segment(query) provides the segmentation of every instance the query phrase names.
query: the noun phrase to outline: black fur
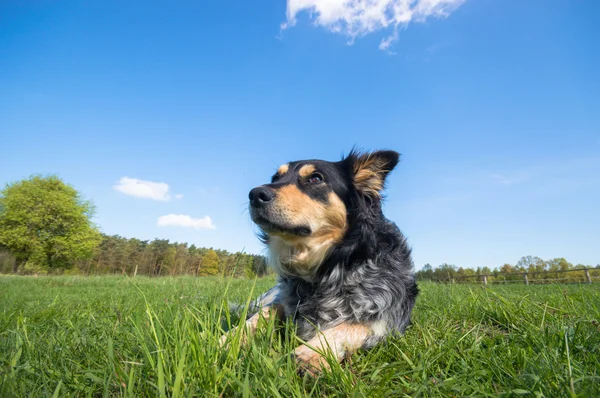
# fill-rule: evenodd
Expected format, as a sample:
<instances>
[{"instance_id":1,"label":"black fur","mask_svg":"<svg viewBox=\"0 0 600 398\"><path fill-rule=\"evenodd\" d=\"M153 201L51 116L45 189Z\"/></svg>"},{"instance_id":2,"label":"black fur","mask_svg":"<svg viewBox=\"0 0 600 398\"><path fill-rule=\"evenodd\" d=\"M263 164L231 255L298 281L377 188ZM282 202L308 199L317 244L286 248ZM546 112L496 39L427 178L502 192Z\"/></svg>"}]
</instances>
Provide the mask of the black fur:
<instances>
[{"instance_id":1,"label":"black fur","mask_svg":"<svg viewBox=\"0 0 600 398\"><path fill-rule=\"evenodd\" d=\"M377 324L385 331L375 335L365 343L365 347L373 346L388 333L397 332L403 333L410 322L412 309L419 291L414 277L411 250L399 228L383 215L380 197L367 194L357 189L354 183L354 166L364 154L353 150L349 155L339 162L327 162L320 160L311 160L289 163L290 172L281 177L276 175L269 186L275 189L284 184L295 183L293 171L308 163L313 164L325 175L327 185L312 191L302 188L309 196L324 201L325 192L333 191L345 204L347 211L347 230L342 240L334 246L321 264L317 267L311 278L286 274L280 275L278 285L257 300L257 306L283 304L286 315L293 318L297 326L298 336L307 340L316 334L315 328L326 329L342 322L366 324ZM372 154L384 160L385 168L382 172L383 178L398 164L399 154L392 151L379 151ZM262 230L260 237L268 245L270 237L268 232Z\"/></svg>"}]
</instances>

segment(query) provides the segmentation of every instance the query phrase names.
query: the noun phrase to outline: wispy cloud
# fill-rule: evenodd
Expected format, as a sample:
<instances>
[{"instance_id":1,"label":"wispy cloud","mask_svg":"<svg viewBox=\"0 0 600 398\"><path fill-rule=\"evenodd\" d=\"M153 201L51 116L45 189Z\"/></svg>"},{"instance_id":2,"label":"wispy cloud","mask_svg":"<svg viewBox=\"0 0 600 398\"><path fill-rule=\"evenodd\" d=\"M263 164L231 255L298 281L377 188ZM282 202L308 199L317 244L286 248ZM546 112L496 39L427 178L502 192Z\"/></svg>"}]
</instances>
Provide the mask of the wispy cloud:
<instances>
[{"instance_id":1,"label":"wispy cloud","mask_svg":"<svg viewBox=\"0 0 600 398\"><path fill-rule=\"evenodd\" d=\"M304 11L309 13L315 24L323 27L332 32L342 34L348 37L350 45L357 38L377 31L392 30L391 34L381 40L379 47L381 50L388 51L392 43L398 39L398 29L407 25L412 22L422 22L431 17L440 18L445 18L467 0L287 0L287 18L280 28L284 30L295 25L297 15Z\"/></svg>"},{"instance_id":2,"label":"wispy cloud","mask_svg":"<svg viewBox=\"0 0 600 398\"><path fill-rule=\"evenodd\" d=\"M498 186L503 187L508 187L522 183L525 183L535 177L535 173L531 170L518 170L516 171L505 171L501 172L493 171L479 171L471 173L451 176L444 178L444 182L450 187L459 188L463 189L468 187L473 188L494 187Z\"/></svg>"},{"instance_id":3,"label":"wispy cloud","mask_svg":"<svg viewBox=\"0 0 600 398\"><path fill-rule=\"evenodd\" d=\"M478 171L473 173L457 175L446 178L445 181L449 186L459 187L463 188L468 186L481 188L497 186L502 187L513 187L519 185L525 185L532 186L536 184L548 184L550 186L566 179L573 180L597 181L600 170L600 158L594 157L581 157L577 158L558 159L529 164L530 165L517 169L497 171Z\"/></svg>"},{"instance_id":4,"label":"wispy cloud","mask_svg":"<svg viewBox=\"0 0 600 398\"><path fill-rule=\"evenodd\" d=\"M171 196L169 192L169 185L162 182L156 182L127 177L122 177L117 184L113 185L113 189L124 194L140 198L145 198L160 201L167 201L171 200ZM184 196L180 194L176 194L175 199L180 199Z\"/></svg>"},{"instance_id":5,"label":"wispy cloud","mask_svg":"<svg viewBox=\"0 0 600 398\"><path fill-rule=\"evenodd\" d=\"M398 33L396 29L395 29L393 34L384 39L382 39L379 45L379 49L383 51L386 51L392 54L396 54L392 52L389 49L392 43L396 41L398 37Z\"/></svg>"},{"instance_id":6,"label":"wispy cloud","mask_svg":"<svg viewBox=\"0 0 600 398\"><path fill-rule=\"evenodd\" d=\"M489 174L489 179L494 182L501 185L508 186L514 185L520 183L526 182L533 177L530 172L524 171L525 172L505 173L493 173Z\"/></svg>"},{"instance_id":7,"label":"wispy cloud","mask_svg":"<svg viewBox=\"0 0 600 398\"><path fill-rule=\"evenodd\" d=\"M197 229L197 230L204 229L217 229L210 217L206 216L202 218L192 218L191 216L182 214L168 214L170 215L160 216L157 221L157 225L163 227L170 226L174 226L190 228Z\"/></svg>"},{"instance_id":8,"label":"wispy cloud","mask_svg":"<svg viewBox=\"0 0 600 398\"><path fill-rule=\"evenodd\" d=\"M206 188L202 187L197 189L197 192L201 195L209 197L216 197L219 195L221 191L219 187L214 187Z\"/></svg>"}]
</instances>

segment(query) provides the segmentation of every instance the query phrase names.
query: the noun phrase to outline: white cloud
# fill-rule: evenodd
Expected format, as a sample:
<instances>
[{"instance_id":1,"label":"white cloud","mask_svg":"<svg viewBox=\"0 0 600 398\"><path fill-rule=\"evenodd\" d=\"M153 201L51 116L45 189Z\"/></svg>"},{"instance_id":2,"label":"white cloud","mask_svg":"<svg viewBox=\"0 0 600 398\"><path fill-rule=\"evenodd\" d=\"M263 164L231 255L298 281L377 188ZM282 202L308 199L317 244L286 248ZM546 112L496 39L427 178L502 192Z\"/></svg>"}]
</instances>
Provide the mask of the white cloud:
<instances>
[{"instance_id":1,"label":"white cloud","mask_svg":"<svg viewBox=\"0 0 600 398\"><path fill-rule=\"evenodd\" d=\"M396 29L395 29L393 34L384 39L382 39L379 45L379 49L383 51L389 51L389 48L393 42L397 40L398 36L398 33Z\"/></svg>"},{"instance_id":2,"label":"white cloud","mask_svg":"<svg viewBox=\"0 0 600 398\"><path fill-rule=\"evenodd\" d=\"M176 194L175 197L177 199L181 199L183 198L183 194Z\"/></svg>"},{"instance_id":3,"label":"white cloud","mask_svg":"<svg viewBox=\"0 0 600 398\"><path fill-rule=\"evenodd\" d=\"M170 215L160 216L157 221L157 225L162 227L169 226L177 226L189 228L200 229L215 229L216 227L213 223L211 218L208 216L201 218L193 218L189 215L177 214L168 214Z\"/></svg>"},{"instance_id":4,"label":"white cloud","mask_svg":"<svg viewBox=\"0 0 600 398\"><path fill-rule=\"evenodd\" d=\"M142 198L147 198L159 201L168 201L172 198L169 193L169 185L165 183L148 181L136 179L134 178L124 177L119 180L119 182L112 187L117 191L132 196Z\"/></svg>"},{"instance_id":5,"label":"white cloud","mask_svg":"<svg viewBox=\"0 0 600 398\"><path fill-rule=\"evenodd\" d=\"M303 11L308 12L315 24L324 27L330 31L348 36L351 44L357 37L378 31L393 28L393 33L381 41L379 48L388 52L391 43L398 39L398 28L407 25L411 22L424 22L428 17L445 18L467 0L287 0L287 21L280 26L282 30L295 25L297 15Z\"/></svg>"}]
</instances>

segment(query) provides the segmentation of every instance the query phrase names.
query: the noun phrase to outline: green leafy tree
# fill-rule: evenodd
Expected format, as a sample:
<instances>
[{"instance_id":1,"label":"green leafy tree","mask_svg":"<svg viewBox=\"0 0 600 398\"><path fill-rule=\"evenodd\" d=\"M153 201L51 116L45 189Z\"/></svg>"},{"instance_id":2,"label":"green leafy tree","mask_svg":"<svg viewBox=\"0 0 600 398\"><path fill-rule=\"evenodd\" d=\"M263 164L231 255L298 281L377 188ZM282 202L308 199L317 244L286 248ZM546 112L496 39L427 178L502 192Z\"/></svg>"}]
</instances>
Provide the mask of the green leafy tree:
<instances>
[{"instance_id":1,"label":"green leafy tree","mask_svg":"<svg viewBox=\"0 0 600 398\"><path fill-rule=\"evenodd\" d=\"M253 278L257 276L254 266L254 258L250 255L245 255L244 269L244 273L247 279L248 278Z\"/></svg>"},{"instance_id":2,"label":"green leafy tree","mask_svg":"<svg viewBox=\"0 0 600 398\"><path fill-rule=\"evenodd\" d=\"M55 176L41 176L37 175L27 179L7 184L0 194L0 244L11 252L17 260L13 271L17 272L26 265L36 270L68 268L77 260L91 256L94 249L101 241L101 236L91 220L95 210L92 203L83 199L75 189Z\"/></svg>"},{"instance_id":3,"label":"green leafy tree","mask_svg":"<svg viewBox=\"0 0 600 398\"><path fill-rule=\"evenodd\" d=\"M539 257L535 256L527 255L529 256L523 256L518 262L515 267L521 271L532 272L536 272L543 271L545 267L546 263Z\"/></svg>"},{"instance_id":4,"label":"green leafy tree","mask_svg":"<svg viewBox=\"0 0 600 398\"><path fill-rule=\"evenodd\" d=\"M209 249L206 253L203 258L201 267L200 271L200 275L204 276L217 275L219 272L219 256L213 249Z\"/></svg>"},{"instance_id":5,"label":"green leafy tree","mask_svg":"<svg viewBox=\"0 0 600 398\"><path fill-rule=\"evenodd\" d=\"M165 266L165 260L168 260L169 256L167 252L170 246L169 239L155 239L151 242L150 246L152 250L154 262L152 268L152 275L157 276L161 275Z\"/></svg>"},{"instance_id":6,"label":"green leafy tree","mask_svg":"<svg viewBox=\"0 0 600 398\"><path fill-rule=\"evenodd\" d=\"M254 273L258 276L263 276L270 272L273 272L268 267L266 258L264 256L256 255L252 255L253 260L252 261L252 265Z\"/></svg>"},{"instance_id":7,"label":"green leafy tree","mask_svg":"<svg viewBox=\"0 0 600 398\"><path fill-rule=\"evenodd\" d=\"M500 272L508 274L508 273L512 273L514 272L514 268L511 264L505 263L505 265L504 263L500 269Z\"/></svg>"},{"instance_id":8,"label":"green leafy tree","mask_svg":"<svg viewBox=\"0 0 600 398\"><path fill-rule=\"evenodd\" d=\"M564 258L555 258L548 261L548 266L550 271L563 271L571 269L573 269L573 265L570 263Z\"/></svg>"}]
</instances>

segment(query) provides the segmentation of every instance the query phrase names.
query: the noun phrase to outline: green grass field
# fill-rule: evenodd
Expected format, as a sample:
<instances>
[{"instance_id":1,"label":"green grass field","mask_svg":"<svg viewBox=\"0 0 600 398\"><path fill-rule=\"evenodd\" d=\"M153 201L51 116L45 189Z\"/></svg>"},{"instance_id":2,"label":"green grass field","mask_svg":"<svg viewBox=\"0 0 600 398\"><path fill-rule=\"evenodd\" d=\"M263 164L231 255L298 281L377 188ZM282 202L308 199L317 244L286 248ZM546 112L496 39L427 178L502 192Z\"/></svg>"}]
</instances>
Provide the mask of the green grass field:
<instances>
[{"instance_id":1,"label":"green grass field","mask_svg":"<svg viewBox=\"0 0 600 398\"><path fill-rule=\"evenodd\" d=\"M297 343L289 324L277 333L271 323L247 345L232 344L228 349L219 349L218 342L222 329L240 318L228 317L221 303L225 293L229 300L243 302L272 286L273 279L253 281L233 280L226 292L228 280L205 278L43 277L0 276L0 396L79 396L266 396L270 397L313 396L373 397L386 396L600 396L600 285L495 286L487 288L480 286L421 284L421 293L413 314L413 323L404 337L394 337L370 351L356 354L347 362L316 379L298 376L289 354Z\"/></svg>"}]
</instances>

